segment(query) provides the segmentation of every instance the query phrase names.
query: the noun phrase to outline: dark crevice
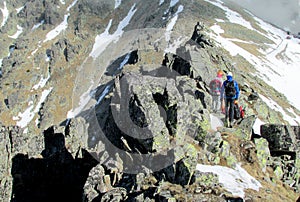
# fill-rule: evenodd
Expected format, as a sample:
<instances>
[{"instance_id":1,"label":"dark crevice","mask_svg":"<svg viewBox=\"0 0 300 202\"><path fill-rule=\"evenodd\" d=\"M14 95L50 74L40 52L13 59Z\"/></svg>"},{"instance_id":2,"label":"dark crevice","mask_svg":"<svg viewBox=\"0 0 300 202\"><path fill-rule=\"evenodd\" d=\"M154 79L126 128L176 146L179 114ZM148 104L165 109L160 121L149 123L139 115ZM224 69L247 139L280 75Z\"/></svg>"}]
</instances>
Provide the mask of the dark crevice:
<instances>
[{"instance_id":1,"label":"dark crevice","mask_svg":"<svg viewBox=\"0 0 300 202\"><path fill-rule=\"evenodd\" d=\"M149 125L147 121L146 116L142 110L141 108L143 107L141 103L136 94L135 94L130 98L129 105L129 111L130 117L133 122L133 123L142 128L147 127Z\"/></svg>"},{"instance_id":2,"label":"dark crevice","mask_svg":"<svg viewBox=\"0 0 300 202\"><path fill-rule=\"evenodd\" d=\"M9 109L10 108L9 105L9 101L6 97L6 99L4 99L4 102L7 108Z\"/></svg>"},{"instance_id":3,"label":"dark crevice","mask_svg":"<svg viewBox=\"0 0 300 202\"><path fill-rule=\"evenodd\" d=\"M138 50L135 50L131 52L128 60L126 64L136 64L138 61Z\"/></svg>"},{"instance_id":4,"label":"dark crevice","mask_svg":"<svg viewBox=\"0 0 300 202\"><path fill-rule=\"evenodd\" d=\"M201 102L203 107L205 108L203 109L207 109L207 106L205 100L205 93L198 90L197 91L196 89L195 94L196 99L200 99Z\"/></svg>"},{"instance_id":5,"label":"dark crevice","mask_svg":"<svg viewBox=\"0 0 300 202\"><path fill-rule=\"evenodd\" d=\"M185 75L189 77L192 77L193 73L192 72L191 64L187 61L183 59L176 55L174 55L174 60L172 64L172 69L174 70L181 75Z\"/></svg>"},{"instance_id":6,"label":"dark crevice","mask_svg":"<svg viewBox=\"0 0 300 202\"><path fill-rule=\"evenodd\" d=\"M277 150L273 150L271 151L270 152L270 153L272 157L279 157L285 155L291 156L291 159L294 160L296 159L296 152L290 151Z\"/></svg>"},{"instance_id":7,"label":"dark crevice","mask_svg":"<svg viewBox=\"0 0 300 202\"><path fill-rule=\"evenodd\" d=\"M121 56L112 62L107 68L105 74L110 76L122 74L122 70L124 66L129 64L132 65L137 63L139 58L138 55L138 50L135 50L131 52Z\"/></svg>"},{"instance_id":8,"label":"dark crevice","mask_svg":"<svg viewBox=\"0 0 300 202\"><path fill-rule=\"evenodd\" d=\"M177 104L170 106L168 94L166 90L165 90L163 94L157 93L153 94L153 97L155 101L162 109L160 109L160 116L163 117L164 120L166 124L166 126L170 135L174 136L176 134L177 128Z\"/></svg>"},{"instance_id":9,"label":"dark crevice","mask_svg":"<svg viewBox=\"0 0 300 202\"><path fill-rule=\"evenodd\" d=\"M11 202L19 202L56 201L66 201L81 202L83 198L83 187L91 169L99 163L85 150L81 150L83 158L73 158L66 148L63 134L54 132L53 128L50 128L44 132L45 148L42 153L43 158L30 158L26 155L20 153L14 156L12 160L12 166L11 173L13 178L12 195Z\"/></svg>"},{"instance_id":10,"label":"dark crevice","mask_svg":"<svg viewBox=\"0 0 300 202\"><path fill-rule=\"evenodd\" d=\"M13 152L13 142L12 131L9 131L9 139L11 147L10 148L10 152Z\"/></svg>"}]
</instances>

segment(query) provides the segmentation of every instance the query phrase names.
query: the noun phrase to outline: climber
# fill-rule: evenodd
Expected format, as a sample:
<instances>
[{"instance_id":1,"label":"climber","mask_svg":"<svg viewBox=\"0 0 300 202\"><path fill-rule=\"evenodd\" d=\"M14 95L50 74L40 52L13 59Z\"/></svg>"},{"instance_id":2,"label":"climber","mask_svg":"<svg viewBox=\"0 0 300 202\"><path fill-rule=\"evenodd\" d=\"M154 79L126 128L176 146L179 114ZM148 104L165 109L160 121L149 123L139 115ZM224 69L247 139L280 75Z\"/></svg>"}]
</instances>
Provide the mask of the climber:
<instances>
[{"instance_id":1,"label":"climber","mask_svg":"<svg viewBox=\"0 0 300 202\"><path fill-rule=\"evenodd\" d=\"M221 99L220 101L221 90L223 82L222 75L223 77L223 72L220 70L218 70L217 75L214 79L210 81L209 87L210 89L210 93L212 97L212 109L214 113L217 113L221 108Z\"/></svg>"},{"instance_id":2,"label":"climber","mask_svg":"<svg viewBox=\"0 0 300 202\"><path fill-rule=\"evenodd\" d=\"M233 126L234 116L234 104L238 102L237 101L239 97L240 92L239 89L238 84L234 79L233 81L233 76L231 72L230 71L227 75L227 80L224 81L222 86L220 98L222 103L222 109L226 108L225 109L225 124L227 127L231 127Z\"/></svg>"}]
</instances>

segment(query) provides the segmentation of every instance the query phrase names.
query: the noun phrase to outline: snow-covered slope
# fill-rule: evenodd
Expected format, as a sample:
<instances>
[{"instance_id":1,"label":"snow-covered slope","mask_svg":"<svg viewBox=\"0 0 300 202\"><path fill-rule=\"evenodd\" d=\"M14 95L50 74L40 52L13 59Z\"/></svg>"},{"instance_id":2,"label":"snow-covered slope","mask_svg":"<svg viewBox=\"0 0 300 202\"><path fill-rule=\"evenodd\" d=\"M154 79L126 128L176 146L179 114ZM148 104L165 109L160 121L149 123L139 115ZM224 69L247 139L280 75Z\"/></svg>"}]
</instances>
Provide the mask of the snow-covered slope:
<instances>
[{"instance_id":1,"label":"snow-covered slope","mask_svg":"<svg viewBox=\"0 0 300 202\"><path fill-rule=\"evenodd\" d=\"M228 50L232 56L240 55L256 68L257 71L252 76L257 76L264 80L268 84L283 94L291 103L294 106L299 110L300 108L300 95L297 91L297 87L300 86L300 81L299 77L300 73L300 40L291 36L288 36L286 32L274 26L269 24L249 13L252 17L252 18L261 30L259 30L251 25L252 22L247 21L243 16L228 7L221 1L207 0L207 2L217 6L226 12L226 19L216 19L216 23L211 26L212 31L211 37L215 39L219 44L221 46ZM225 29L224 31L219 23L223 24L226 23L230 23L237 24L264 36L272 41L272 43L267 43L261 44L251 41L244 41L237 38L223 36L227 33ZM285 119L292 125L298 125L300 122L300 117L296 115L293 109L284 109L277 103L270 98L264 96L260 96L269 106L271 108L282 113ZM235 42L254 45L259 53L260 54L253 54ZM286 114L285 110L287 110L296 116L292 117Z\"/></svg>"}]
</instances>

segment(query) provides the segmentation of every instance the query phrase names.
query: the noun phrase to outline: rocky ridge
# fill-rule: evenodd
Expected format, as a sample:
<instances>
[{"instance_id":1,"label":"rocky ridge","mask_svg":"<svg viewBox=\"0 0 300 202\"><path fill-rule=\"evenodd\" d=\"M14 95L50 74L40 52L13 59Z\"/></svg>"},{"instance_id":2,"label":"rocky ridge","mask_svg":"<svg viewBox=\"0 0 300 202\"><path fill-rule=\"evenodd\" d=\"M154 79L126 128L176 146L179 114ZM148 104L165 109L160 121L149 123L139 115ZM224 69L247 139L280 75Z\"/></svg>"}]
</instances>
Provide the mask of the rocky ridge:
<instances>
[{"instance_id":1,"label":"rocky ridge","mask_svg":"<svg viewBox=\"0 0 300 202\"><path fill-rule=\"evenodd\" d=\"M24 6L18 14L11 14L7 22L1 29L2 40L1 45L8 48L9 56L3 51L1 87L3 93L1 99L1 145L1 176L1 194L4 199L15 201L30 201L35 199L85 201L107 201L111 199L133 201L174 200L193 201L216 201L239 200L219 183L217 176L212 173L202 173L196 170L197 164L220 165L235 168L239 163L263 185L258 191L247 189L244 200L252 201L295 201L299 187L299 127L283 126L282 123L287 124L280 114L270 109L255 93L265 91L266 84L246 71L242 64L240 72L232 69L235 58L231 58L224 50L216 46L207 34L209 30L205 24L211 23L203 16L195 13L193 5L184 1L171 7L167 1L159 5L157 1L144 3L132 1L124 2L115 10L112 1L67 1L63 4L57 1L36 2L6 1L6 7L10 9ZM242 89L241 104L247 107L247 117L237 127L230 129L221 127L216 131L210 130L210 99L207 84L218 68L228 71L234 71ZM96 61L87 55L92 51L95 36L99 33L103 33L110 18L114 19L109 31L113 35L118 29L118 22L125 18L134 3L136 10L126 29L125 33L115 46L109 46ZM164 49L167 44L163 41L155 42L166 30L160 31L180 10L180 5L184 5L184 15L179 15L172 34L174 42L178 33L183 36L181 46L165 54ZM93 100L74 117L67 119L67 113L71 107L76 108L76 102L89 87L88 79L96 81L90 94ZM74 6L69 10L68 27L62 34L52 40L41 42L49 31L63 21L66 9L75 2ZM18 113L23 111L29 106L33 106L34 112L31 123L25 127L16 126L21 117ZM257 116L272 125L264 125L261 130L262 137L257 137L253 132L252 127ZM15 39L6 36L14 33L16 24L20 24L24 30L21 36ZM212 6L204 1L196 1L197 9L213 10ZM289 107L283 96L269 86L272 95ZM201 32L193 34L196 21L204 22ZM42 21L41 27L33 30L31 28ZM49 92L47 99L42 99L45 92ZM135 29L143 29L138 32L129 32ZM153 14L144 11L151 8ZM40 86L33 85L40 81ZM52 10L54 4L58 9ZM65 196L61 198L59 192ZM250 86L245 84L246 79Z\"/></svg>"}]
</instances>

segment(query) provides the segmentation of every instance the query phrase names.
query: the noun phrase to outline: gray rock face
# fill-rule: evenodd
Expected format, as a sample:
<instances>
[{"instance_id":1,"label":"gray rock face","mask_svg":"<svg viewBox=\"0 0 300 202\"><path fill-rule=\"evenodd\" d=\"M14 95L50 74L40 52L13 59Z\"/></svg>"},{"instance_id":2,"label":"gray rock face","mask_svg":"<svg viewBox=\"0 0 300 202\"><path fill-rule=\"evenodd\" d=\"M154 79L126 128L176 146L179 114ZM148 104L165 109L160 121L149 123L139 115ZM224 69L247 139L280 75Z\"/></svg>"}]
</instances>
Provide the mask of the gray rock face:
<instances>
[{"instance_id":1,"label":"gray rock face","mask_svg":"<svg viewBox=\"0 0 300 202\"><path fill-rule=\"evenodd\" d=\"M68 0L26 1L6 0L10 12L8 21L0 30L2 53L2 59L0 85L0 111L1 121L10 124L1 124L0 137L0 175L1 179L0 194L4 201L152 201L233 201L242 199L233 199L222 187L215 175L195 173L197 163L218 164L233 166L241 160L244 166L253 167L257 150L263 173L255 171L260 179L269 177L264 173L272 168L276 176L295 190L299 189L299 128L287 126L265 128L263 132L264 139L257 142L257 148L251 143L252 127L258 114L265 121L275 122L283 120L281 115L264 104L258 95L268 87L260 79L253 77L252 66L247 69L234 69L237 79L243 87L240 102L248 107L247 117L234 128L222 128L212 132L210 125L210 108L211 100L207 85L218 69L232 71L232 57L210 38L209 29L204 24L210 24L213 16L219 19L225 16L222 9L218 9L205 1L180 0L174 7L169 4L175 1L164 1L161 5L156 1L123 1L119 7L115 8L115 1L101 0ZM77 96L79 101L83 93L88 93L95 103L72 119L65 120L67 112L72 106L76 87L83 89ZM23 112L30 106L36 107L43 92L53 87L53 90L47 99L28 118L33 118L29 126L22 128L15 126L16 121L14 117ZM116 37L99 58L95 59L90 56L95 40L101 33L109 38ZM45 42L46 34L62 23L68 13L68 27L52 40ZM279 194L262 188L261 192L253 194L250 198L262 199L267 192L276 198ZM128 25L121 30L118 29L124 24L130 8L135 12ZM16 39L8 37L16 33L17 24L24 29L21 35ZM207 22L198 25L193 29L199 18ZM271 89L272 97L277 97L278 93ZM170 28L171 22L176 23L171 31L166 31ZM91 92L89 80L95 83ZM40 81L45 84L33 89ZM124 39L118 39L124 30ZM236 144L241 138L244 144ZM202 15L208 13L208 20ZM15 8L23 8L17 13ZM243 64L244 60L235 58ZM185 8L181 14L179 8ZM66 10L73 3L72 9ZM84 79L77 83L79 77ZM4 5L1 1L1 12ZM165 40L170 35L170 41ZM292 190L286 192L293 194Z\"/></svg>"},{"instance_id":2,"label":"gray rock face","mask_svg":"<svg viewBox=\"0 0 300 202\"><path fill-rule=\"evenodd\" d=\"M98 122L106 137L115 144L115 147L119 148L125 151L144 154L159 153L172 150L185 144L185 136L189 136L203 143L205 137L206 125L201 124L209 120L201 101L196 99L195 95L196 91L202 91L196 87L196 83L191 79L177 75L177 77L166 79L162 77L132 73L126 73L115 81L112 97L103 100L96 108ZM149 169L157 170L156 166L163 166L168 162L156 162L155 165L150 163L145 165ZM173 163L171 158L169 162Z\"/></svg>"},{"instance_id":3,"label":"gray rock face","mask_svg":"<svg viewBox=\"0 0 300 202\"><path fill-rule=\"evenodd\" d=\"M269 147L272 158L271 165L275 171L276 176L291 187L299 191L299 185L300 187L299 180L300 169L299 160L300 152L299 145L300 141L299 136L299 127L282 125L277 125L269 124L267 125L261 125L261 131L262 137L266 138L269 144Z\"/></svg>"},{"instance_id":4,"label":"gray rock face","mask_svg":"<svg viewBox=\"0 0 300 202\"><path fill-rule=\"evenodd\" d=\"M284 125L278 125L271 124L267 125L262 125L261 128L261 135L268 140L270 146L269 147L271 152L295 152L299 150L299 140L300 142L299 135L299 128L297 127L288 126Z\"/></svg>"}]
</instances>

